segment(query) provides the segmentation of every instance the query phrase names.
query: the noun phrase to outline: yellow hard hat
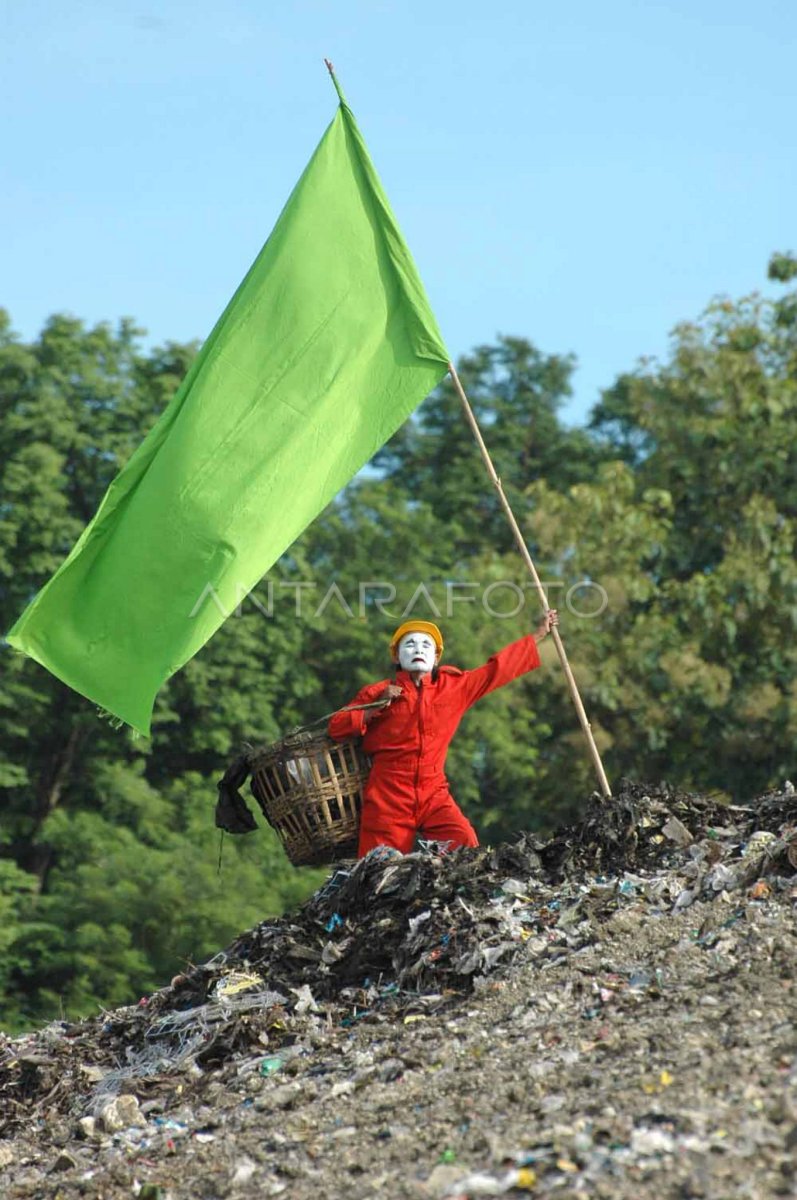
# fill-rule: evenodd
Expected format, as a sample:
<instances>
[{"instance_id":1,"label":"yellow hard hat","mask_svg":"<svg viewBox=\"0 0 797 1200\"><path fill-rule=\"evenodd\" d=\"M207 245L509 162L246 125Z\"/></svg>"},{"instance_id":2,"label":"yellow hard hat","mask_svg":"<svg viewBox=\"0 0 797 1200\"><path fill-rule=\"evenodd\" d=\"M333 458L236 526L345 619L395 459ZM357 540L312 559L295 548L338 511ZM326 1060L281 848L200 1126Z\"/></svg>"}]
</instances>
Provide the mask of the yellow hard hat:
<instances>
[{"instance_id":1,"label":"yellow hard hat","mask_svg":"<svg viewBox=\"0 0 797 1200\"><path fill-rule=\"evenodd\" d=\"M390 649L391 657L395 659L398 645L404 636L411 632L418 632L428 634L435 643L438 657L442 655L444 644L442 635L438 627L433 623L422 620L409 620L400 625L393 634L390 643Z\"/></svg>"}]
</instances>

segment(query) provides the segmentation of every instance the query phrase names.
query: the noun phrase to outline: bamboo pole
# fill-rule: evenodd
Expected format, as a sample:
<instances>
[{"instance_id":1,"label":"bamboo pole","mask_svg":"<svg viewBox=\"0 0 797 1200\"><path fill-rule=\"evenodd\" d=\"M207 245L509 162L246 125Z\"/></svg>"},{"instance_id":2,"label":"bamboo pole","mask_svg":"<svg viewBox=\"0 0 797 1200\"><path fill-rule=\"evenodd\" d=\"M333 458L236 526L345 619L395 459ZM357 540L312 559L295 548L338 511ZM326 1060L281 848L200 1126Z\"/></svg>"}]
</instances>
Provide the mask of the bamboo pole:
<instances>
[{"instance_id":1,"label":"bamboo pole","mask_svg":"<svg viewBox=\"0 0 797 1200\"><path fill-rule=\"evenodd\" d=\"M449 362L448 367L450 375L464 411L464 415L476 441L485 466L498 495L499 500L510 525L519 551L529 571L543 607L547 611L549 607L547 595L538 574L524 538L504 491L483 438L482 434L453 362ZM551 632L574 705L587 742L588 750L598 777L602 794L607 798L611 796L611 791L586 713L558 628L554 626Z\"/></svg>"},{"instance_id":2,"label":"bamboo pole","mask_svg":"<svg viewBox=\"0 0 797 1200\"><path fill-rule=\"evenodd\" d=\"M535 567L524 538L507 499L483 438L453 362L449 361L448 369L463 408L466 419L473 433L486 468L496 490L501 504L507 517L521 555L530 573L544 609L549 610L548 599ZM558 629L554 626L551 631L572 699L587 742L589 753L597 773L603 797L611 797L611 791L586 713ZM345 102L332 62L325 57L324 62L341 101Z\"/></svg>"},{"instance_id":3,"label":"bamboo pole","mask_svg":"<svg viewBox=\"0 0 797 1200\"><path fill-rule=\"evenodd\" d=\"M329 59L324 58L324 63L327 69L337 93L340 101L345 103L344 97L338 80L335 71L333 63Z\"/></svg>"}]
</instances>

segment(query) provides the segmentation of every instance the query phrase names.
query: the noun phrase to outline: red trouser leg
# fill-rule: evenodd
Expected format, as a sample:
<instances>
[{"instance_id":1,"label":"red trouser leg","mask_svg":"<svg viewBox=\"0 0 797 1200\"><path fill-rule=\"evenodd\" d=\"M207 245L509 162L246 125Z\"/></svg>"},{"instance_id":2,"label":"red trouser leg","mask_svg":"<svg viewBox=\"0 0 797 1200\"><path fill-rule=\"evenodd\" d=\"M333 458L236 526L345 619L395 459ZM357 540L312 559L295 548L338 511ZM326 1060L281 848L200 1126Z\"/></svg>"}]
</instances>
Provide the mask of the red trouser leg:
<instances>
[{"instance_id":1,"label":"red trouser leg","mask_svg":"<svg viewBox=\"0 0 797 1200\"><path fill-rule=\"evenodd\" d=\"M377 846L384 845L394 848L405 854L413 850L416 835L420 829L424 838L449 844L450 848L479 845L474 829L452 797L444 780L441 784L431 783L426 792L417 793L415 780L403 778L397 775L376 774L373 770L365 791L359 835L358 856L362 857Z\"/></svg>"},{"instance_id":2,"label":"red trouser leg","mask_svg":"<svg viewBox=\"0 0 797 1200\"><path fill-rule=\"evenodd\" d=\"M403 854L410 853L414 847L417 825L415 814L415 794L413 788L399 786L396 781L373 779L373 773L365 792L361 817L358 850L358 856L362 857L377 846L384 845L397 849Z\"/></svg>"},{"instance_id":3,"label":"red trouser leg","mask_svg":"<svg viewBox=\"0 0 797 1200\"><path fill-rule=\"evenodd\" d=\"M414 846L416 831L414 823L408 825L386 819L367 826L361 822L358 849L358 857L362 858L371 850L380 845L389 846L398 850L403 854L410 853Z\"/></svg>"},{"instance_id":4,"label":"red trouser leg","mask_svg":"<svg viewBox=\"0 0 797 1200\"><path fill-rule=\"evenodd\" d=\"M426 798L421 809L420 828L424 837L431 840L449 843L451 849L466 846L474 847L479 845L478 838L474 829L447 789L438 789L430 796Z\"/></svg>"}]
</instances>

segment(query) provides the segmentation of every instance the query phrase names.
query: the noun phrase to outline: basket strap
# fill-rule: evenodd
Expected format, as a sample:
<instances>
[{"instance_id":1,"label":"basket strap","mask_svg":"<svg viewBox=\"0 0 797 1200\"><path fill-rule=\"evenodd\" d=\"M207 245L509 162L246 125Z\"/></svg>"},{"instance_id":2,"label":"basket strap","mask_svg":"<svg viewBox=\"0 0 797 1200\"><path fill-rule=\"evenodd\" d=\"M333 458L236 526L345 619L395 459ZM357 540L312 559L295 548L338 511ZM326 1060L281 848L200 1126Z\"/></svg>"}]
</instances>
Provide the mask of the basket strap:
<instances>
[{"instance_id":1,"label":"basket strap","mask_svg":"<svg viewBox=\"0 0 797 1200\"><path fill-rule=\"evenodd\" d=\"M289 732L288 736L301 732L310 730L329 721L330 718L340 712L348 712L366 710L380 709L385 707L390 703L390 699L383 699L368 703L348 706L342 708L336 709L312 722L302 726L297 727Z\"/></svg>"},{"instance_id":2,"label":"basket strap","mask_svg":"<svg viewBox=\"0 0 797 1200\"><path fill-rule=\"evenodd\" d=\"M310 731L328 722L330 718L338 713L345 712L380 709L385 707L391 702L388 698L372 702L348 706L336 709L309 723L291 728L284 736L283 740L304 732ZM250 743L243 743L248 750L253 749Z\"/></svg>"}]
</instances>

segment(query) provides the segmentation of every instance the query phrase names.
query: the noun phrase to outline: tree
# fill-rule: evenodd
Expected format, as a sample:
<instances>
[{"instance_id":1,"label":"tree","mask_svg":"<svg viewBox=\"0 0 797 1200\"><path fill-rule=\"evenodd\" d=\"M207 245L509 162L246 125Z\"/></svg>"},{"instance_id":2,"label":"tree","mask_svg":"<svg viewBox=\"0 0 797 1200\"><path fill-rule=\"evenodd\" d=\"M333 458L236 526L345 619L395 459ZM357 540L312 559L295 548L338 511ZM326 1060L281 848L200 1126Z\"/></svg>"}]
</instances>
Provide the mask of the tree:
<instances>
[{"instance_id":1,"label":"tree","mask_svg":"<svg viewBox=\"0 0 797 1200\"><path fill-rule=\"evenodd\" d=\"M274 913L311 889L319 874L292 870L269 830L253 845L228 844L227 857L237 862L230 875L216 876L216 836L211 825L216 779L253 730L269 740L301 716L301 696L313 693L315 680L301 662L301 629L288 619L262 623L254 606L229 620L220 635L160 694L154 736L147 744L99 719L92 706L29 660L1 647L3 736L0 782L4 813L0 887L12 931L7 934L4 1019L11 1022L53 1014L61 1003L70 1012L85 1011L92 1003L118 1001L164 980L175 960L211 955L246 922ZM22 346L3 317L0 339L0 615L5 630L56 568L100 502L103 491L166 404L195 350L173 344L145 355L132 322L88 329L72 318L52 317L35 343Z\"/></svg>"},{"instance_id":2,"label":"tree","mask_svg":"<svg viewBox=\"0 0 797 1200\"><path fill-rule=\"evenodd\" d=\"M667 488L673 500L674 521L661 571L684 580L695 571L711 571L723 557L726 536L753 495L770 495L787 522L797 517L797 447L793 436L797 380L795 348L797 310L788 299L775 304L754 295L735 304L726 299L714 302L699 321L676 327L670 361L663 365L645 364L635 373L622 376L605 394L592 416L591 428L605 444L637 468L639 488Z\"/></svg>"},{"instance_id":3,"label":"tree","mask_svg":"<svg viewBox=\"0 0 797 1200\"><path fill-rule=\"evenodd\" d=\"M537 478L547 478L552 485L565 487L589 477L602 456L600 446L582 430L563 427L557 414L569 392L574 360L571 356L545 355L523 338L501 337L495 346L482 346L461 360L457 369L512 506L521 506L524 489ZM460 402L448 377L434 395L375 458L375 463L415 500L427 503L436 518L444 522L456 548L465 558L487 545L499 551L512 545L506 521L480 461L471 431L463 419Z\"/></svg>"},{"instance_id":4,"label":"tree","mask_svg":"<svg viewBox=\"0 0 797 1200\"><path fill-rule=\"evenodd\" d=\"M793 295L771 303L758 297L713 303L700 321L677 327L669 362L647 363L605 392L590 427L621 463L592 485L557 494L536 488L534 530L545 552L605 587L609 601L606 613L578 636L577 660L589 707L603 733L610 773L673 781L742 798L779 782L792 770L797 712L795 708L797 589L794 548L797 525L797 306ZM776 255L775 277L792 278L792 258ZM556 741L546 753L557 757Z\"/></svg>"}]
</instances>

